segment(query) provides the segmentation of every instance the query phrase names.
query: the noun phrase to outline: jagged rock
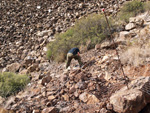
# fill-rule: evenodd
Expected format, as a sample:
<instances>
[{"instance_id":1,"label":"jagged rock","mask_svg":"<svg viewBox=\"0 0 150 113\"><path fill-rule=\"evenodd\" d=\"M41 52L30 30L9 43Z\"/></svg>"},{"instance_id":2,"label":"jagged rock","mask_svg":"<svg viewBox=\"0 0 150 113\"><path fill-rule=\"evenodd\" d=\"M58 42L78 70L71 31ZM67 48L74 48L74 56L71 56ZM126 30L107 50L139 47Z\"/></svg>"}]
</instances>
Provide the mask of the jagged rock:
<instances>
[{"instance_id":1,"label":"jagged rock","mask_svg":"<svg viewBox=\"0 0 150 113\"><path fill-rule=\"evenodd\" d=\"M69 93L74 93L76 90L77 89L73 86L72 86L69 91Z\"/></svg>"},{"instance_id":2,"label":"jagged rock","mask_svg":"<svg viewBox=\"0 0 150 113\"><path fill-rule=\"evenodd\" d=\"M46 108L42 110L42 113L58 113L58 112L57 108L53 107L48 107L50 108Z\"/></svg>"},{"instance_id":3,"label":"jagged rock","mask_svg":"<svg viewBox=\"0 0 150 113\"><path fill-rule=\"evenodd\" d=\"M52 31L53 30L45 30L41 32L39 31L37 32L37 36L44 37L42 36L47 36L51 35Z\"/></svg>"},{"instance_id":4,"label":"jagged rock","mask_svg":"<svg viewBox=\"0 0 150 113\"><path fill-rule=\"evenodd\" d=\"M111 113L109 111L104 108L103 107L100 111L100 113Z\"/></svg>"},{"instance_id":5,"label":"jagged rock","mask_svg":"<svg viewBox=\"0 0 150 113\"><path fill-rule=\"evenodd\" d=\"M4 69L3 67L2 72L7 72L8 71L5 67Z\"/></svg>"},{"instance_id":6,"label":"jagged rock","mask_svg":"<svg viewBox=\"0 0 150 113\"><path fill-rule=\"evenodd\" d=\"M0 103L1 105L4 101L4 97L3 99L0 95Z\"/></svg>"},{"instance_id":7,"label":"jagged rock","mask_svg":"<svg viewBox=\"0 0 150 113\"><path fill-rule=\"evenodd\" d=\"M31 66L27 68L27 72L30 73L35 71L38 70L38 64L32 64Z\"/></svg>"},{"instance_id":8,"label":"jagged rock","mask_svg":"<svg viewBox=\"0 0 150 113\"><path fill-rule=\"evenodd\" d=\"M145 37L148 36L148 35L150 32L149 26L144 27L146 28L141 29L139 34L141 37Z\"/></svg>"},{"instance_id":9,"label":"jagged rock","mask_svg":"<svg viewBox=\"0 0 150 113\"><path fill-rule=\"evenodd\" d=\"M59 112L63 113L64 112L70 111L70 106L66 106L68 107L61 108Z\"/></svg>"},{"instance_id":10,"label":"jagged rock","mask_svg":"<svg viewBox=\"0 0 150 113\"><path fill-rule=\"evenodd\" d=\"M113 110L113 106L109 103L107 103L106 108L109 110Z\"/></svg>"},{"instance_id":11,"label":"jagged rock","mask_svg":"<svg viewBox=\"0 0 150 113\"><path fill-rule=\"evenodd\" d=\"M47 76L43 78L42 79L41 84L44 85L48 83L52 80L52 77L51 76Z\"/></svg>"},{"instance_id":12,"label":"jagged rock","mask_svg":"<svg viewBox=\"0 0 150 113\"><path fill-rule=\"evenodd\" d=\"M28 72L28 70L26 69L23 70L18 73L23 74L27 74Z\"/></svg>"},{"instance_id":13,"label":"jagged rock","mask_svg":"<svg viewBox=\"0 0 150 113\"><path fill-rule=\"evenodd\" d=\"M95 46L95 50L97 50L101 49L101 44L96 44Z\"/></svg>"},{"instance_id":14,"label":"jagged rock","mask_svg":"<svg viewBox=\"0 0 150 113\"><path fill-rule=\"evenodd\" d=\"M56 98L54 97L56 96L51 95L53 96L48 96L48 100L50 101Z\"/></svg>"},{"instance_id":15,"label":"jagged rock","mask_svg":"<svg viewBox=\"0 0 150 113\"><path fill-rule=\"evenodd\" d=\"M66 94L61 96L63 97L65 101L69 101L69 96Z\"/></svg>"},{"instance_id":16,"label":"jagged rock","mask_svg":"<svg viewBox=\"0 0 150 113\"><path fill-rule=\"evenodd\" d=\"M110 42L106 41L101 44L101 48L104 48L110 44Z\"/></svg>"},{"instance_id":17,"label":"jagged rock","mask_svg":"<svg viewBox=\"0 0 150 113\"><path fill-rule=\"evenodd\" d=\"M92 104L99 103L100 102L98 98L94 95L89 95L87 104Z\"/></svg>"},{"instance_id":18,"label":"jagged rock","mask_svg":"<svg viewBox=\"0 0 150 113\"><path fill-rule=\"evenodd\" d=\"M121 34L120 35L118 41L125 41L127 37L128 38L131 38L137 35L135 34L137 33L132 33L127 31L123 31L119 33Z\"/></svg>"},{"instance_id":19,"label":"jagged rock","mask_svg":"<svg viewBox=\"0 0 150 113\"><path fill-rule=\"evenodd\" d=\"M79 97L79 99L86 103L87 101L87 104L92 104L99 103L99 99L96 99L98 98L94 95L89 94L86 92L82 93Z\"/></svg>"},{"instance_id":20,"label":"jagged rock","mask_svg":"<svg viewBox=\"0 0 150 113\"><path fill-rule=\"evenodd\" d=\"M89 93L86 92L82 93L79 97L79 99L83 101L83 102L87 102L88 100L88 94Z\"/></svg>"},{"instance_id":21,"label":"jagged rock","mask_svg":"<svg viewBox=\"0 0 150 113\"><path fill-rule=\"evenodd\" d=\"M31 112L33 113L40 113L40 110L36 109Z\"/></svg>"},{"instance_id":22,"label":"jagged rock","mask_svg":"<svg viewBox=\"0 0 150 113\"><path fill-rule=\"evenodd\" d=\"M138 17L133 17L129 18L129 20L130 23L134 23L138 26L141 26L142 27L144 23L144 20L142 18Z\"/></svg>"},{"instance_id":23,"label":"jagged rock","mask_svg":"<svg viewBox=\"0 0 150 113\"><path fill-rule=\"evenodd\" d=\"M30 57L28 57L22 62L22 66L28 67L30 65L35 62L35 59L29 56Z\"/></svg>"},{"instance_id":24,"label":"jagged rock","mask_svg":"<svg viewBox=\"0 0 150 113\"><path fill-rule=\"evenodd\" d=\"M9 111L3 108L0 108L0 112L3 113L13 113L13 111Z\"/></svg>"},{"instance_id":25,"label":"jagged rock","mask_svg":"<svg viewBox=\"0 0 150 113\"><path fill-rule=\"evenodd\" d=\"M134 23L130 23L126 25L125 28L127 30L131 30L137 27L136 26Z\"/></svg>"},{"instance_id":26,"label":"jagged rock","mask_svg":"<svg viewBox=\"0 0 150 113\"><path fill-rule=\"evenodd\" d=\"M107 61L110 57L111 56L105 55L102 60L101 63L103 63Z\"/></svg>"},{"instance_id":27,"label":"jagged rock","mask_svg":"<svg viewBox=\"0 0 150 113\"><path fill-rule=\"evenodd\" d=\"M21 65L18 63L12 63L14 64L7 65L6 70L10 72L15 72L19 71L19 69Z\"/></svg>"},{"instance_id":28,"label":"jagged rock","mask_svg":"<svg viewBox=\"0 0 150 113\"><path fill-rule=\"evenodd\" d=\"M109 81L112 77L111 73L106 71L105 74L104 79L105 77L105 80Z\"/></svg>"},{"instance_id":29,"label":"jagged rock","mask_svg":"<svg viewBox=\"0 0 150 113\"><path fill-rule=\"evenodd\" d=\"M137 113L143 109L147 104L148 103L150 102L149 90L148 88L149 88L148 84L150 83L150 77L139 77L139 78L133 81L129 84L129 89L126 88L128 87L124 87L120 90L110 97L110 102L113 106L113 110L116 112L134 113Z\"/></svg>"}]
</instances>

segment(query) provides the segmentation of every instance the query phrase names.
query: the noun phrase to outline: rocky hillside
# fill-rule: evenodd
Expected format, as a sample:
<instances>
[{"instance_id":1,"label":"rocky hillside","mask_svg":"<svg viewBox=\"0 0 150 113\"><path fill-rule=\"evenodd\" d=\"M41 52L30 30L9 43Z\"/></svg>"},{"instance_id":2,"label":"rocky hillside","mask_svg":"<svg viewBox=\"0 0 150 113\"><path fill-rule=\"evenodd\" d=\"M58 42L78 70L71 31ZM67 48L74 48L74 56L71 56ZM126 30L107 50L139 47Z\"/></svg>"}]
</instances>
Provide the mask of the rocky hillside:
<instances>
[{"instance_id":1,"label":"rocky hillside","mask_svg":"<svg viewBox=\"0 0 150 113\"><path fill-rule=\"evenodd\" d=\"M60 64L46 60L45 56L46 46L47 43L53 40L53 35L58 32L63 32L69 27L73 25L75 20L94 12L100 12L100 8L106 8L107 14L112 13L116 14L119 7L124 1L118 0L118 2L113 0L96 2L84 0L84 1L79 0L45 1L38 1L29 0L31 1L21 0L12 0L8 1L2 1L0 4L2 17L0 17L1 21L0 32L0 48L1 46L0 55L0 66L3 72L7 71L23 73L31 73L31 83L27 86L25 90L20 92L15 96L5 99L1 98L0 102L3 107L9 110L19 113L25 112L30 113L55 113L59 112L64 113L71 113L69 112L82 113L86 112L93 113L112 113L116 112L131 113L146 113L147 104L150 102L149 88L150 78L144 76L149 76L149 61L147 58L141 67L141 64L135 67L132 61L129 65L126 61L128 56L131 58L130 54L124 54L130 44L129 42L134 42L134 39L139 39L143 40L143 37L149 38L150 29L150 17L149 13L144 13L144 14L134 18L130 18L129 23L125 26L125 30L116 35L115 40L117 47L114 47L114 44L107 42L102 43L101 45L97 45L94 49L82 54L81 55L84 65L83 69L79 69L76 61L72 61L70 72L64 73L65 62ZM118 50L124 65L123 67L126 75L129 77L130 81L127 89L123 75L120 66L116 53L115 48ZM141 110L145 107L145 108L142 112ZM143 77L138 77L142 75Z\"/></svg>"},{"instance_id":2,"label":"rocky hillside","mask_svg":"<svg viewBox=\"0 0 150 113\"><path fill-rule=\"evenodd\" d=\"M5 1L7 0L2 0L0 3L0 9L1 7L0 14L2 15L0 18L0 54L0 67L4 67L9 64L16 62L21 62L28 57L39 59L40 61L44 60L43 57L45 54L46 48L44 48L48 42L49 42L54 39L53 35L58 32L61 32L66 31L67 28L74 25L75 20L92 13L96 12L96 13L100 12L101 8L106 8L107 10L106 11L110 14L116 14L119 7L124 1L125 0L119 0L118 2L114 0L102 1L100 2L97 0L93 2L93 0L68 0L70 1L64 0L46 0L40 1L42 0L36 0L36 2L33 0L13 0Z\"/></svg>"}]
</instances>

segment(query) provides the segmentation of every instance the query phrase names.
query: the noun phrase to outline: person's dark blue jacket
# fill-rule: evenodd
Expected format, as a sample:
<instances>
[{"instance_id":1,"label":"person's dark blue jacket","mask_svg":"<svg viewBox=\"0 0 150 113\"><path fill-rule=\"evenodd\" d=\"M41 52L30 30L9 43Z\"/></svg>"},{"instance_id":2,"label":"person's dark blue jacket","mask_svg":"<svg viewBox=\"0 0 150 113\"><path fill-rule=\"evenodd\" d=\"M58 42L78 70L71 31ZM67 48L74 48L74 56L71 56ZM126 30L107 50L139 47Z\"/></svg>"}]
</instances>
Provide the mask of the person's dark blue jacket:
<instances>
[{"instance_id":1,"label":"person's dark blue jacket","mask_svg":"<svg viewBox=\"0 0 150 113\"><path fill-rule=\"evenodd\" d=\"M81 51L77 48L72 48L71 51L70 49L68 53L73 53L71 54L75 55L79 52Z\"/></svg>"}]
</instances>

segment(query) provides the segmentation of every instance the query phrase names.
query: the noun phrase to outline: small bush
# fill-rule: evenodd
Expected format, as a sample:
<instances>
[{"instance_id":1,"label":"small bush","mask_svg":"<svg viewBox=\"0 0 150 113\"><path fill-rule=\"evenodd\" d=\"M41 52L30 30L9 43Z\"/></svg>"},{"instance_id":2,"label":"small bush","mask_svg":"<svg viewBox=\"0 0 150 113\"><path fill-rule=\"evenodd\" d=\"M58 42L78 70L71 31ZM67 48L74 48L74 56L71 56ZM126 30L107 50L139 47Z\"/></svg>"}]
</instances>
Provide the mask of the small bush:
<instances>
[{"instance_id":1,"label":"small bush","mask_svg":"<svg viewBox=\"0 0 150 113\"><path fill-rule=\"evenodd\" d=\"M121 11L119 13L119 18L124 21L127 22L128 22L129 18L132 17L133 17L140 13L144 12L145 8L144 10L144 3L137 0L133 0L135 1L132 1L125 3L121 9Z\"/></svg>"},{"instance_id":2,"label":"small bush","mask_svg":"<svg viewBox=\"0 0 150 113\"><path fill-rule=\"evenodd\" d=\"M104 17L104 16L96 14L91 14L93 15L90 15L86 18L82 18L82 19L77 21L73 27L69 29L64 33L59 34L55 35L56 40L54 42L50 42L48 45L48 50L47 54L48 58L50 58L56 61L60 62L65 60L67 52L71 49L71 48L76 47L80 48L81 45L87 46L87 49L95 48L93 47L98 43L99 43L106 38L109 34L107 27L106 21ZM90 39L90 43L87 44L89 45L86 45L88 40L88 43ZM110 23L112 23L111 21Z\"/></svg>"},{"instance_id":3,"label":"small bush","mask_svg":"<svg viewBox=\"0 0 150 113\"><path fill-rule=\"evenodd\" d=\"M30 81L28 76L26 75L21 75L13 73L7 72L3 73L0 73L0 96L5 97L7 97L11 95L16 93L25 87L29 81Z\"/></svg>"}]
</instances>

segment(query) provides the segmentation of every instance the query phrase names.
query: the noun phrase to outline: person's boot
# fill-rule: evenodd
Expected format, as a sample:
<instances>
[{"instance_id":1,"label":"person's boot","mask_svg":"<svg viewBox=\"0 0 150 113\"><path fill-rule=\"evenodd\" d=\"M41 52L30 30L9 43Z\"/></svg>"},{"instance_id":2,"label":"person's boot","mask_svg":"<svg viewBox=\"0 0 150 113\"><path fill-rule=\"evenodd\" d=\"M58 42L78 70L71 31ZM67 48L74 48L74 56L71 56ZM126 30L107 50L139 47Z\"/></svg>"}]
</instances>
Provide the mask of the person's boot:
<instances>
[{"instance_id":1,"label":"person's boot","mask_svg":"<svg viewBox=\"0 0 150 113\"><path fill-rule=\"evenodd\" d=\"M63 74L68 74L70 71L70 67L66 68L68 69L65 69Z\"/></svg>"}]
</instances>

